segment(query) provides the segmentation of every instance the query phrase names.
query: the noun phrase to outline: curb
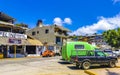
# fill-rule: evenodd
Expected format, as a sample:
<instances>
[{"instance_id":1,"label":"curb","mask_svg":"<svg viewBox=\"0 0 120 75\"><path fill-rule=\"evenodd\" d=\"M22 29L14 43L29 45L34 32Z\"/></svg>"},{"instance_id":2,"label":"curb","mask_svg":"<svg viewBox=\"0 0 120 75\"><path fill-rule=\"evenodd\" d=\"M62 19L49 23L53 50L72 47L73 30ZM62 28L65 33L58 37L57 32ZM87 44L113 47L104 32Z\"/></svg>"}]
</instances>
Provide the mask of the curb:
<instances>
[{"instance_id":1,"label":"curb","mask_svg":"<svg viewBox=\"0 0 120 75\"><path fill-rule=\"evenodd\" d=\"M84 72L90 75L98 75L90 71L86 70L84 70Z\"/></svg>"},{"instance_id":2,"label":"curb","mask_svg":"<svg viewBox=\"0 0 120 75\"><path fill-rule=\"evenodd\" d=\"M120 66L116 66L115 68L120 68Z\"/></svg>"},{"instance_id":3,"label":"curb","mask_svg":"<svg viewBox=\"0 0 120 75\"><path fill-rule=\"evenodd\" d=\"M0 59L1 60L23 60L29 58L43 58L39 56L28 56L28 57L16 58L4 58Z\"/></svg>"},{"instance_id":4,"label":"curb","mask_svg":"<svg viewBox=\"0 0 120 75\"><path fill-rule=\"evenodd\" d=\"M26 58L2 58L4 59L0 59L1 60L22 60Z\"/></svg>"},{"instance_id":5,"label":"curb","mask_svg":"<svg viewBox=\"0 0 120 75\"><path fill-rule=\"evenodd\" d=\"M42 58L42 56L28 56L28 57L16 58L0 58L0 60L16 60L29 58Z\"/></svg>"},{"instance_id":6,"label":"curb","mask_svg":"<svg viewBox=\"0 0 120 75\"><path fill-rule=\"evenodd\" d=\"M42 56L26 56L28 57L24 57L27 58L42 58Z\"/></svg>"}]
</instances>

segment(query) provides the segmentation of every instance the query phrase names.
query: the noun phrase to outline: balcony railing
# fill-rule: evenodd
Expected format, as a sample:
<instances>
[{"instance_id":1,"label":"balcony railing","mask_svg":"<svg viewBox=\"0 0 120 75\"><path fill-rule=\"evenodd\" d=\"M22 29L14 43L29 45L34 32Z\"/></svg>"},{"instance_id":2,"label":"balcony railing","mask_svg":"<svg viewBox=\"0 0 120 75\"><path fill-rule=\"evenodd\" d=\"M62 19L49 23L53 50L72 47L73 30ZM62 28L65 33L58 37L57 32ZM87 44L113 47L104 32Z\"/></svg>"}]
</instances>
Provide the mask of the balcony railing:
<instances>
[{"instance_id":1,"label":"balcony railing","mask_svg":"<svg viewBox=\"0 0 120 75\"><path fill-rule=\"evenodd\" d=\"M68 35L64 33L55 32L56 37L57 36L60 36L67 37Z\"/></svg>"},{"instance_id":2,"label":"balcony railing","mask_svg":"<svg viewBox=\"0 0 120 75\"><path fill-rule=\"evenodd\" d=\"M13 27L14 24L8 22L0 21L0 24L8 25L12 25Z\"/></svg>"}]
</instances>

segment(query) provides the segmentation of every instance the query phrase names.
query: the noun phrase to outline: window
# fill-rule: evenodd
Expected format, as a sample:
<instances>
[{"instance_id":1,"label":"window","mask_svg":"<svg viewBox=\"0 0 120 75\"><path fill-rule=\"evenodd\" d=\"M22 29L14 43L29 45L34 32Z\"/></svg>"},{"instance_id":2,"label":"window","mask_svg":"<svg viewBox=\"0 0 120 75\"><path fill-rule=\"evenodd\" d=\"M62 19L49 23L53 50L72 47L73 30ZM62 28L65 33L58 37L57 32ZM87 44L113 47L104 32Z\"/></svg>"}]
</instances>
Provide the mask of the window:
<instances>
[{"instance_id":1,"label":"window","mask_svg":"<svg viewBox=\"0 0 120 75\"><path fill-rule=\"evenodd\" d=\"M37 34L39 34L39 31L37 31Z\"/></svg>"},{"instance_id":2,"label":"window","mask_svg":"<svg viewBox=\"0 0 120 75\"><path fill-rule=\"evenodd\" d=\"M48 46L48 50L54 50L54 46Z\"/></svg>"},{"instance_id":3,"label":"window","mask_svg":"<svg viewBox=\"0 0 120 75\"><path fill-rule=\"evenodd\" d=\"M84 45L75 45L75 49L84 49Z\"/></svg>"},{"instance_id":4,"label":"window","mask_svg":"<svg viewBox=\"0 0 120 75\"><path fill-rule=\"evenodd\" d=\"M3 53L2 46L0 46L0 54Z\"/></svg>"},{"instance_id":5,"label":"window","mask_svg":"<svg viewBox=\"0 0 120 75\"><path fill-rule=\"evenodd\" d=\"M62 45L62 42L60 37L56 37L56 44L61 45Z\"/></svg>"},{"instance_id":6,"label":"window","mask_svg":"<svg viewBox=\"0 0 120 75\"><path fill-rule=\"evenodd\" d=\"M50 32L49 31L47 28L45 31L46 34Z\"/></svg>"},{"instance_id":7,"label":"window","mask_svg":"<svg viewBox=\"0 0 120 75\"><path fill-rule=\"evenodd\" d=\"M94 51L88 51L87 56L94 56Z\"/></svg>"},{"instance_id":8,"label":"window","mask_svg":"<svg viewBox=\"0 0 120 75\"><path fill-rule=\"evenodd\" d=\"M99 51L94 53L96 54L94 55L99 56L105 56L105 54L103 52Z\"/></svg>"},{"instance_id":9,"label":"window","mask_svg":"<svg viewBox=\"0 0 120 75\"><path fill-rule=\"evenodd\" d=\"M32 31L32 35L35 35L37 33L33 32Z\"/></svg>"}]
</instances>

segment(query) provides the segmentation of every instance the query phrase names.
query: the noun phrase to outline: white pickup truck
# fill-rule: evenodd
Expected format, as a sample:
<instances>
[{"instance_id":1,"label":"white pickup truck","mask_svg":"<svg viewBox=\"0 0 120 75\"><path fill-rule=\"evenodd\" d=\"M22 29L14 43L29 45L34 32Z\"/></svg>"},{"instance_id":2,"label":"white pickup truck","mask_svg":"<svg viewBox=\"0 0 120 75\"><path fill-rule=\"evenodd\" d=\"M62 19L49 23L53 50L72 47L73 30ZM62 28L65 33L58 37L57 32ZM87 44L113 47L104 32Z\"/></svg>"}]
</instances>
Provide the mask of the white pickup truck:
<instances>
[{"instance_id":1,"label":"white pickup truck","mask_svg":"<svg viewBox=\"0 0 120 75\"><path fill-rule=\"evenodd\" d=\"M120 57L120 50L115 50L112 52L116 54L119 59Z\"/></svg>"}]
</instances>

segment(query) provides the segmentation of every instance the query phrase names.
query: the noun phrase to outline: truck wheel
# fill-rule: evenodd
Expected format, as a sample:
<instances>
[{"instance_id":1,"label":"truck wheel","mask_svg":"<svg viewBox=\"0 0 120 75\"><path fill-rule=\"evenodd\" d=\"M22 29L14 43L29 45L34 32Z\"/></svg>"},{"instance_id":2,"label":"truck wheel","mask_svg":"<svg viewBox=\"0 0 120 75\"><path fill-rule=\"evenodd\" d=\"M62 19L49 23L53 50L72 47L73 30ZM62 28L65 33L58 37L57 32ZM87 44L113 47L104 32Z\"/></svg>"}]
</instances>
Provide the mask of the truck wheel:
<instances>
[{"instance_id":1,"label":"truck wheel","mask_svg":"<svg viewBox=\"0 0 120 75\"><path fill-rule=\"evenodd\" d=\"M112 68L116 66L115 61L112 60L109 62L109 66Z\"/></svg>"},{"instance_id":2,"label":"truck wheel","mask_svg":"<svg viewBox=\"0 0 120 75\"><path fill-rule=\"evenodd\" d=\"M86 70L90 68L90 62L86 61L82 63L82 67L85 71Z\"/></svg>"}]
</instances>

